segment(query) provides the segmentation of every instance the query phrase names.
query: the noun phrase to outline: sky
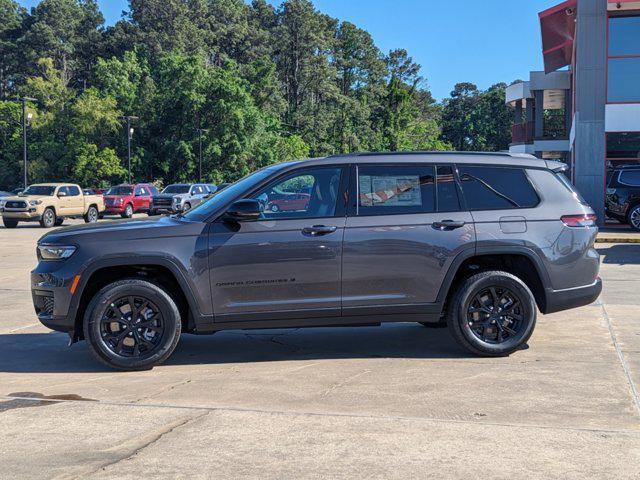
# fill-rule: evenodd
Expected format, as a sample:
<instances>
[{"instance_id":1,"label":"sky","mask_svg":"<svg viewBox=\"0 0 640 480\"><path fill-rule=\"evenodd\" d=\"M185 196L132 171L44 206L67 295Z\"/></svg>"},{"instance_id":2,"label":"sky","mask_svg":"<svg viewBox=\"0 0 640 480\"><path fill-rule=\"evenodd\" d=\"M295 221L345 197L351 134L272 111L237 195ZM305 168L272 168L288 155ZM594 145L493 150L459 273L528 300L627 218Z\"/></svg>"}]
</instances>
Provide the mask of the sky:
<instances>
[{"instance_id":1,"label":"sky","mask_svg":"<svg viewBox=\"0 0 640 480\"><path fill-rule=\"evenodd\" d=\"M318 10L341 20L347 20L370 33L378 47L384 52L397 48L404 48L422 68L421 73L435 98L439 100L448 95L457 82L472 82L483 90L496 83L528 78L529 70L542 70L541 41L537 13L556 4L561 0L433 0L312 0ZM98 0L108 25L113 24L120 18L122 11L127 9L128 0ZM20 4L28 8L37 4L39 0L19 0ZM274 5L281 2L268 0Z\"/></svg>"}]
</instances>

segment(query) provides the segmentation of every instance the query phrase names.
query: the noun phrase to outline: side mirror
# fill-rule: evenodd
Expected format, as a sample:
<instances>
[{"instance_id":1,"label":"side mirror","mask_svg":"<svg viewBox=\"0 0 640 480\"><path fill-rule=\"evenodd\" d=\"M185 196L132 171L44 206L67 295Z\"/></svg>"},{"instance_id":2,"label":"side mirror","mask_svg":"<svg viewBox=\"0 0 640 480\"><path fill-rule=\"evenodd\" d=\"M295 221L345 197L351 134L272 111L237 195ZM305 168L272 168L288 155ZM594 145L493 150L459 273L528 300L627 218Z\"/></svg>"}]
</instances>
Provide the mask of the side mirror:
<instances>
[{"instance_id":1,"label":"side mirror","mask_svg":"<svg viewBox=\"0 0 640 480\"><path fill-rule=\"evenodd\" d=\"M61 198L62 197L66 197L67 195L67 193L65 192L58 192L57 195L57 197Z\"/></svg>"},{"instance_id":2,"label":"side mirror","mask_svg":"<svg viewBox=\"0 0 640 480\"><path fill-rule=\"evenodd\" d=\"M227 218L237 221L248 221L260 219L262 212L262 206L258 200L254 199L243 199L235 202L229 207L226 213Z\"/></svg>"}]
</instances>

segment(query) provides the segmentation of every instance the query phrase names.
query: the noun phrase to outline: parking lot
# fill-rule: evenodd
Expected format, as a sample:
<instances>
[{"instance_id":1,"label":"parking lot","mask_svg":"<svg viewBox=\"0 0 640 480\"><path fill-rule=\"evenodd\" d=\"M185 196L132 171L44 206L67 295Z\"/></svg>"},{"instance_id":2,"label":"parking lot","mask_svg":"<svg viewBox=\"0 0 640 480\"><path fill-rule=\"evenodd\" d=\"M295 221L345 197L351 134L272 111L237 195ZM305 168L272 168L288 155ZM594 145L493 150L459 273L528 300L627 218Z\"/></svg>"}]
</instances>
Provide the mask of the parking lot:
<instances>
[{"instance_id":1,"label":"parking lot","mask_svg":"<svg viewBox=\"0 0 640 480\"><path fill-rule=\"evenodd\" d=\"M479 358L470 356L453 343L446 329L428 329L416 324L401 323L369 328L337 328L226 332L210 336L184 336L168 363L144 373L117 373L100 366L90 355L83 342L67 348L68 336L46 330L36 320L29 292L29 271L35 264L35 241L46 232L34 224L10 230L0 227L0 478L138 478L163 476L189 478L612 478L640 478L640 402L637 389L640 382L640 244L600 244L604 290L600 300L592 306L540 317L529 347L507 358Z\"/></svg>"}]
</instances>

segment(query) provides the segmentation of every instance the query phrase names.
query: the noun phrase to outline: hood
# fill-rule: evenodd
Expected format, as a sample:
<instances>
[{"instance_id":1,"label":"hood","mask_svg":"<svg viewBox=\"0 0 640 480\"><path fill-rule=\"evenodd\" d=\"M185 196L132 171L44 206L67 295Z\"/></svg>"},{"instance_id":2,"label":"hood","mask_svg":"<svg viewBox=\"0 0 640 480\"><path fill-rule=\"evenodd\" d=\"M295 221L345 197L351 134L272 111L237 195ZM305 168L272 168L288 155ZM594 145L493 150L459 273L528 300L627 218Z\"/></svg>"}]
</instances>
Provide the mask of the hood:
<instances>
[{"instance_id":1,"label":"hood","mask_svg":"<svg viewBox=\"0 0 640 480\"><path fill-rule=\"evenodd\" d=\"M155 195L151 198L162 198L166 199L167 198L171 199L177 196L181 196L178 194L157 194L159 195Z\"/></svg>"},{"instance_id":2,"label":"hood","mask_svg":"<svg viewBox=\"0 0 640 480\"><path fill-rule=\"evenodd\" d=\"M130 240L153 239L178 236L199 235L207 227L207 223L195 222L177 216L163 216L146 219L120 220L66 227L61 228L48 233L39 239L38 243L45 243L60 244L67 243L80 245L84 242L118 242L122 243Z\"/></svg>"},{"instance_id":3,"label":"hood","mask_svg":"<svg viewBox=\"0 0 640 480\"><path fill-rule=\"evenodd\" d=\"M3 197L2 200L6 202L7 201L26 201L55 198L53 197L55 196L45 195L29 195L19 196L15 196L7 197Z\"/></svg>"}]
</instances>

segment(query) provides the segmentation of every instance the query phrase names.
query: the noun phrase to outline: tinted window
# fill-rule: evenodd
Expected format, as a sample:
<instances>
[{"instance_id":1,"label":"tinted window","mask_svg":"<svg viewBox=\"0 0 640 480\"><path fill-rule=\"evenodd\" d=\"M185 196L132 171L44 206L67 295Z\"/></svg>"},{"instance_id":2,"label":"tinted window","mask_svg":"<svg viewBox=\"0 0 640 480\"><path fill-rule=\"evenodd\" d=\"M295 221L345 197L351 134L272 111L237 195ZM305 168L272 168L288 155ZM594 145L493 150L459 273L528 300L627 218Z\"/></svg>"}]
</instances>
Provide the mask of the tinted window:
<instances>
[{"instance_id":1,"label":"tinted window","mask_svg":"<svg viewBox=\"0 0 640 480\"><path fill-rule=\"evenodd\" d=\"M633 57L631 58L610 58L608 61L608 100L611 102L640 102L640 57Z\"/></svg>"},{"instance_id":2,"label":"tinted window","mask_svg":"<svg viewBox=\"0 0 640 480\"><path fill-rule=\"evenodd\" d=\"M132 187L123 186L120 186L116 187L112 187L104 194L107 195L131 195L133 191Z\"/></svg>"},{"instance_id":3,"label":"tinted window","mask_svg":"<svg viewBox=\"0 0 640 480\"><path fill-rule=\"evenodd\" d=\"M438 211L443 212L457 211L460 210L460 206L458 194L454 176L453 169L451 166L437 166L437 202Z\"/></svg>"},{"instance_id":4,"label":"tinted window","mask_svg":"<svg viewBox=\"0 0 640 480\"><path fill-rule=\"evenodd\" d=\"M185 194L189 193L190 189L189 185L183 185L178 184L174 185L170 185L166 187L163 191L164 194Z\"/></svg>"},{"instance_id":5,"label":"tinted window","mask_svg":"<svg viewBox=\"0 0 640 480\"><path fill-rule=\"evenodd\" d=\"M136 187L135 191L135 195L138 196L144 196L146 193L144 188L142 187Z\"/></svg>"},{"instance_id":6,"label":"tinted window","mask_svg":"<svg viewBox=\"0 0 640 480\"><path fill-rule=\"evenodd\" d=\"M75 186L67 186L68 195L71 196L79 196L81 193L79 187Z\"/></svg>"},{"instance_id":7,"label":"tinted window","mask_svg":"<svg viewBox=\"0 0 640 480\"><path fill-rule=\"evenodd\" d=\"M319 168L291 174L272 183L255 194L251 198L258 199L263 206L265 217L282 219L291 218L311 218L330 217L335 215L340 186L341 168ZM297 194L302 190L309 190L310 194Z\"/></svg>"},{"instance_id":8,"label":"tinted window","mask_svg":"<svg viewBox=\"0 0 640 480\"><path fill-rule=\"evenodd\" d=\"M630 17L614 17L609 20L609 56L628 55L640 55L640 16L634 16Z\"/></svg>"},{"instance_id":9,"label":"tinted window","mask_svg":"<svg viewBox=\"0 0 640 480\"><path fill-rule=\"evenodd\" d=\"M626 171L621 171L619 178L619 182L626 185L635 186L640 186L640 170L630 170Z\"/></svg>"},{"instance_id":10,"label":"tinted window","mask_svg":"<svg viewBox=\"0 0 640 480\"><path fill-rule=\"evenodd\" d=\"M362 216L371 215L384 215L418 213L429 213L435 211L435 168L431 166L391 166L366 166L358 167L358 214Z\"/></svg>"},{"instance_id":11,"label":"tinted window","mask_svg":"<svg viewBox=\"0 0 640 480\"><path fill-rule=\"evenodd\" d=\"M607 147L607 159L633 159L640 158L640 133L635 133L618 132L614 133L607 133L606 137Z\"/></svg>"},{"instance_id":12,"label":"tinted window","mask_svg":"<svg viewBox=\"0 0 640 480\"><path fill-rule=\"evenodd\" d=\"M459 170L462 187L468 208L472 210L489 210L496 209L529 208L536 206L539 200L523 169L519 168L490 167L480 166L460 166Z\"/></svg>"},{"instance_id":13,"label":"tinted window","mask_svg":"<svg viewBox=\"0 0 640 480\"><path fill-rule=\"evenodd\" d=\"M61 186L58 190L57 195L63 194L67 196L69 196L68 188L65 186Z\"/></svg>"}]
</instances>

